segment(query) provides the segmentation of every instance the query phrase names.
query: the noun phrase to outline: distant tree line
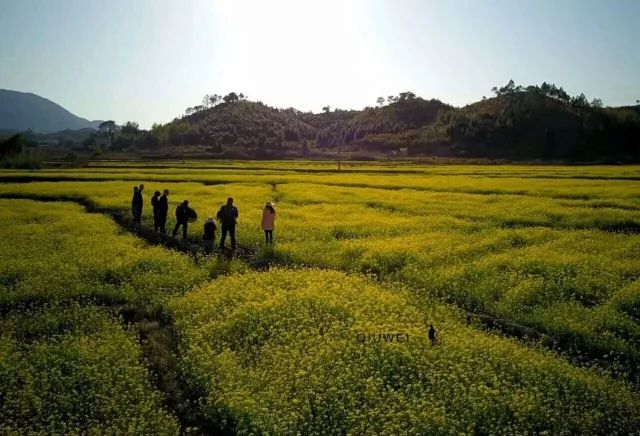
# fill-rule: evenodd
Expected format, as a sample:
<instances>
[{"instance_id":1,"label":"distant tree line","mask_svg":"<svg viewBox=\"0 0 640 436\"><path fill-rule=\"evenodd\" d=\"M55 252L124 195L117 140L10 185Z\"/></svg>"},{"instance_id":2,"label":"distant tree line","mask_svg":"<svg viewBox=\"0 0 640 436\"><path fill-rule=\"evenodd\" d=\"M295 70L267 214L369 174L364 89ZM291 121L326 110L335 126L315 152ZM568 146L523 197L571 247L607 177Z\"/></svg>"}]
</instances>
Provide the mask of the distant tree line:
<instances>
[{"instance_id":1,"label":"distant tree line","mask_svg":"<svg viewBox=\"0 0 640 436\"><path fill-rule=\"evenodd\" d=\"M15 134L5 139L0 139L0 168L27 169L39 169L42 164L42 156L32 151L27 150L27 146L35 146L37 144L29 140L21 134Z\"/></svg>"},{"instance_id":2,"label":"distant tree line","mask_svg":"<svg viewBox=\"0 0 640 436\"><path fill-rule=\"evenodd\" d=\"M20 134L15 134L3 140L0 140L0 159L13 155L18 154L27 146L27 142L25 138Z\"/></svg>"},{"instance_id":3,"label":"distant tree line","mask_svg":"<svg viewBox=\"0 0 640 436\"><path fill-rule=\"evenodd\" d=\"M544 82L540 85L520 86L511 80L505 85L492 88L495 97L487 98L462 108L455 108L435 99L424 99L409 91L376 99L376 105L362 110L343 110L325 105L320 113L304 112L292 108L282 109L272 108L260 102L251 102L244 93L206 94L200 104L187 108L184 115L164 124L155 124L148 130L141 129L136 122L129 121L119 126L112 120L103 122L94 137L87 140L89 146L98 137L109 138L113 150L151 150L169 146L196 146L213 153L231 149L245 150L250 157L280 156L295 150L306 155L313 147L320 151L344 146L374 152L394 152L406 146L411 154L482 157L592 159L602 156L637 156L640 142L640 105L617 108L605 108L599 98L589 100L583 93L572 97L560 86Z\"/></svg>"},{"instance_id":4,"label":"distant tree line","mask_svg":"<svg viewBox=\"0 0 640 436\"><path fill-rule=\"evenodd\" d=\"M497 97L478 102L460 109L449 108L440 112L434 123L424 127L406 140L411 152L415 154L445 152L451 154L471 156L491 156L517 158L595 159L599 157L631 157L639 155L640 135L640 107L616 108L604 108L601 99L595 98L590 102L583 93L572 97L560 87L545 82L540 85L520 86L510 80L505 86L492 88Z\"/></svg>"},{"instance_id":5,"label":"distant tree line","mask_svg":"<svg viewBox=\"0 0 640 436\"><path fill-rule=\"evenodd\" d=\"M90 135L84 140L82 145L86 148L94 147L100 143L96 138L107 138L110 144L109 149L113 151L123 151L129 149L141 149L152 150L160 147L160 142L157 136L151 131L140 129L138 123L133 121L128 121L121 125L116 124L114 120L107 120L100 124L97 132Z\"/></svg>"}]
</instances>

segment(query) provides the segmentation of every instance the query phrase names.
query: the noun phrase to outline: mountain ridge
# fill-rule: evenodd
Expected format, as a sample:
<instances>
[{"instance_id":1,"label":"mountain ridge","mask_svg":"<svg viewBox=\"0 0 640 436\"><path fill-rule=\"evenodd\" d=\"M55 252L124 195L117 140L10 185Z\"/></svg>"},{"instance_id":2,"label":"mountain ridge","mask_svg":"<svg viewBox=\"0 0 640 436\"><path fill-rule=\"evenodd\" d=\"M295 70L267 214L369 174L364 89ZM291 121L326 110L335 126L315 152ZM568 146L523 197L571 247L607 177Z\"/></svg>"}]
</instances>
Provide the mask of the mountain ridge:
<instances>
[{"instance_id":1,"label":"mountain ridge","mask_svg":"<svg viewBox=\"0 0 640 436\"><path fill-rule=\"evenodd\" d=\"M39 133L52 133L68 129L73 130L88 128L97 129L101 121L97 120L91 121L74 114L56 102L31 92L27 92L4 89L0 89L0 130L20 132L30 130Z\"/></svg>"}]
</instances>

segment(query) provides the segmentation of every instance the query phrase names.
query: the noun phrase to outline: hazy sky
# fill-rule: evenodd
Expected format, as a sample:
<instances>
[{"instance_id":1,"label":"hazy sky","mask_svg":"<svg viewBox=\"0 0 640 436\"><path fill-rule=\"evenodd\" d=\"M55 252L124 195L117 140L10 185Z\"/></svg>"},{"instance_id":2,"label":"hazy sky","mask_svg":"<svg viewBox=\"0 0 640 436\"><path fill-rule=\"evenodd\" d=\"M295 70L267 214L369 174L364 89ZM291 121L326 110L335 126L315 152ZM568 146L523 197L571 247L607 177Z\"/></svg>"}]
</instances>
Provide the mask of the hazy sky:
<instances>
[{"instance_id":1,"label":"hazy sky","mask_svg":"<svg viewBox=\"0 0 640 436\"><path fill-rule=\"evenodd\" d=\"M293 1L185 0L0 0L0 88L33 92L57 102L79 116L91 119L137 120L143 127L171 120L189 106L199 104L204 94L238 91L272 106L318 111L326 104L344 109L375 105L376 98L408 90L426 98L436 97L458 106L477 100L511 78L523 85L547 81L562 85L571 94L584 92L588 98L601 97L606 105L633 104L640 96L640 0L534 0L479 0Z\"/></svg>"}]
</instances>

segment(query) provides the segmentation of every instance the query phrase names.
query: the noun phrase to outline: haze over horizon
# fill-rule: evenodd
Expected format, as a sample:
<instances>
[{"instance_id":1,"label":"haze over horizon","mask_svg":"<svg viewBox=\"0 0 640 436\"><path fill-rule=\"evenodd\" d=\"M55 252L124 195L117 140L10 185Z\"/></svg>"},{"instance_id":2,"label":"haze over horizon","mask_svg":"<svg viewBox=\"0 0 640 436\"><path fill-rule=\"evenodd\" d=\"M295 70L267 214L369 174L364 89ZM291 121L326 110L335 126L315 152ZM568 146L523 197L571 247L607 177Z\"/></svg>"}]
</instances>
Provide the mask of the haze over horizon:
<instances>
[{"instance_id":1,"label":"haze over horizon","mask_svg":"<svg viewBox=\"0 0 640 436\"><path fill-rule=\"evenodd\" d=\"M375 105L376 98L406 91L461 106L491 95L490 88L513 79L523 85L553 82L575 95L583 91L589 99L598 97L611 106L634 104L640 97L640 55L635 45L640 39L640 1L463 1L439 2L414 0L399 2L383 1L323 2L191 1L147 0L133 1L29 0L19 1L0 0L0 88L34 93L60 104L78 116L90 119L113 119L120 124L131 119L147 129L153 122L166 122L183 113L187 107L199 104L204 94L242 92L269 105L319 112L324 105L352 110Z\"/></svg>"}]
</instances>

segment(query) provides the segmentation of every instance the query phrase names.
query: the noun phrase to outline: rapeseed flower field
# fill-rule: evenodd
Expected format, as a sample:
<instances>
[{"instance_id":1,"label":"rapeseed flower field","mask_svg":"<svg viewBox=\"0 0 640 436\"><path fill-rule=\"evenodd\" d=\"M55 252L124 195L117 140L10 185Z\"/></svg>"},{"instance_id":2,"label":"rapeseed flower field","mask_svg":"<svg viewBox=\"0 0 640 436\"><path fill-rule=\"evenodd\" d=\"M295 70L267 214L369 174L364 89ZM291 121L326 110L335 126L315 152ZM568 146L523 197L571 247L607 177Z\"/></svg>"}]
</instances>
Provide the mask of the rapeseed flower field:
<instances>
[{"instance_id":1,"label":"rapeseed flower field","mask_svg":"<svg viewBox=\"0 0 640 436\"><path fill-rule=\"evenodd\" d=\"M640 425L640 167L491 166L347 163L339 173L330 162L102 162L87 168L0 172L0 433L144 433L225 432L244 434L570 434L635 434ZM186 198L201 218L189 227L189 242L200 244L203 218L213 215L230 195L239 210L237 237L246 259L184 254L145 242L100 213L88 213L77 202L95 204L97 212L130 214L132 186L146 185L142 225L152 227L150 195L156 190L170 189L169 228L174 225L173 209ZM275 245L265 245L259 223L265 201L276 202ZM490 331L480 322L488 317L536 333L531 341L511 337L509 329ZM430 323L439 331L435 345L426 336ZM249 272L252 264L271 267ZM177 386L165 381L172 373Z\"/></svg>"}]
</instances>

